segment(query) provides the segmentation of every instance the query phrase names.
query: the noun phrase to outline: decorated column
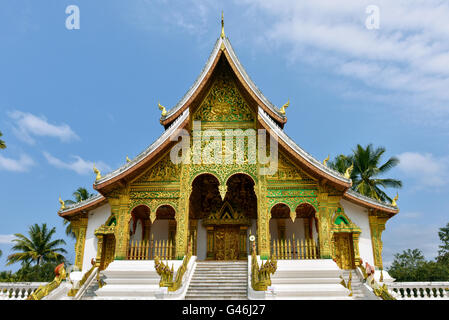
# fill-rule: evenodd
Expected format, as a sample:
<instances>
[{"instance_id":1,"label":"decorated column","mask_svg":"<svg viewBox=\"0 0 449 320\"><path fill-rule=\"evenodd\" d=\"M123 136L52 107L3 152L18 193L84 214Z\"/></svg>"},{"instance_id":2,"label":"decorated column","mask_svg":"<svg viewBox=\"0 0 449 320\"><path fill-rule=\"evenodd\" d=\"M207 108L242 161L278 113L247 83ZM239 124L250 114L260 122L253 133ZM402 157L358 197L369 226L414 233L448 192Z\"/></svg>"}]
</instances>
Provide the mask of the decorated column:
<instances>
[{"instance_id":1,"label":"decorated column","mask_svg":"<svg viewBox=\"0 0 449 320\"><path fill-rule=\"evenodd\" d=\"M177 259L182 259L187 252L188 231L189 227L189 202L190 196L192 189L190 182L190 166L187 164L183 164L181 169L180 190L180 195L178 209L175 216L176 222L176 239L175 243L176 247L175 252Z\"/></svg>"},{"instance_id":2,"label":"decorated column","mask_svg":"<svg viewBox=\"0 0 449 320\"><path fill-rule=\"evenodd\" d=\"M372 245L373 249L374 263L375 267L380 268L378 269L383 269L382 254L383 244L381 238L382 233L385 229L385 225L388 218L386 217L380 217L376 215L376 212L371 212L369 215L369 220L371 235Z\"/></svg>"},{"instance_id":3,"label":"decorated column","mask_svg":"<svg viewBox=\"0 0 449 320\"><path fill-rule=\"evenodd\" d=\"M72 227L74 231L76 236L75 253L75 266L79 268L81 271L83 264L84 248L85 244L86 232L88 222L88 218L86 217L81 217L76 220L72 221Z\"/></svg>"},{"instance_id":4,"label":"decorated column","mask_svg":"<svg viewBox=\"0 0 449 320\"><path fill-rule=\"evenodd\" d=\"M270 256L270 236L269 223L271 216L267 203L267 184L265 176L260 176L259 181L255 185L255 191L257 198L257 210L258 214L257 219L257 235L258 253L261 257L261 259L268 259Z\"/></svg>"},{"instance_id":5,"label":"decorated column","mask_svg":"<svg viewBox=\"0 0 449 320\"><path fill-rule=\"evenodd\" d=\"M131 218L131 215L129 211L129 197L128 188L125 188L118 198L118 203L115 207L118 212L118 217L117 226L115 232L116 241L115 258L117 260L123 260L127 258L127 251L129 240L129 222Z\"/></svg>"}]
</instances>

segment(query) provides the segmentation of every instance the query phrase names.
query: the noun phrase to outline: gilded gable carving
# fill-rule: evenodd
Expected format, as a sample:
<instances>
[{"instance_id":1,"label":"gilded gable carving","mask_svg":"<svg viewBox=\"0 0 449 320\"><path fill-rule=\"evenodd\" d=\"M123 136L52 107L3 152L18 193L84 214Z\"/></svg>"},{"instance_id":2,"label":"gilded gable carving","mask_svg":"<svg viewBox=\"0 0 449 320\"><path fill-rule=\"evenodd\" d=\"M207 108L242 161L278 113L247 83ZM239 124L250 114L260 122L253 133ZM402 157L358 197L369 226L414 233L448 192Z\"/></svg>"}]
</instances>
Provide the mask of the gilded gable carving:
<instances>
[{"instance_id":1,"label":"gilded gable carving","mask_svg":"<svg viewBox=\"0 0 449 320\"><path fill-rule=\"evenodd\" d=\"M171 160L168 153L163 159L137 179L134 183L158 182L162 182L179 181L181 170L181 165L175 165Z\"/></svg>"},{"instance_id":2,"label":"gilded gable carving","mask_svg":"<svg viewBox=\"0 0 449 320\"><path fill-rule=\"evenodd\" d=\"M210 122L225 122L248 121L254 120L254 116L245 100L244 100L239 91L232 76L229 71L227 66L222 62L220 65L218 73L209 92L194 115L194 120L198 120Z\"/></svg>"}]
</instances>

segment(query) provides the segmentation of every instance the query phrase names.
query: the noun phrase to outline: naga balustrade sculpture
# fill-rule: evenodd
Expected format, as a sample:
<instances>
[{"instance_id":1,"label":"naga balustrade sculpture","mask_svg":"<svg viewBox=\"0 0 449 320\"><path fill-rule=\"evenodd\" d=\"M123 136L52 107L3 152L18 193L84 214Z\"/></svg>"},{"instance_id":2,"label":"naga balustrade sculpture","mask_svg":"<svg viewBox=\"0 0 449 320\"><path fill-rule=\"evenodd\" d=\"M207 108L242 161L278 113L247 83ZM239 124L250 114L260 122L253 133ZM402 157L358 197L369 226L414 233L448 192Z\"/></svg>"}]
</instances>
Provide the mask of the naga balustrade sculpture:
<instances>
[{"instance_id":1,"label":"naga balustrade sculpture","mask_svg":"<svg viewBox=\"0 0 449 320\"><path fill-rule=\"evenodd\" d=\"M188 264L192 255L192 238L189 243L187 253L185 256L181 265L178 269L176 273L175 279L173 279L174 274L174 270L173 263L171 268L166 264L157 256L154 258L156 271L161 277L159 285L161 287L167 287L169 292L177 291L182 285L182 279L187 269Z\"/></svg>"},{"instance_id":2,"label":"naga balustrade sculpture","mask_svg":"<svg viewBox=\"0 0 449 320\"><path fill-rule=\"evenodd\" d=\"M257 257L255 247L255 243L253 243L251 263L252 263L251 270L251 280L252 288L257 291L266 291L269 286L271 286L271 274L274 274L277 268L277 260L273 259L262 262L260 268L257 261Z\"/></svg>"},{"instance_id":3,"label":"naga balustrade sculpture","mask_svg":"<svg viewBox=\"0 0 449 320\"><path fill-rule=\"evenodd\" d=\"M60 285L63 280L66 279L66 272L64 267L64 263L60 263L55 269L54 272L55 272L55 276L54 280L43 286L39 286L39 288L35 290L32 294L28 296L27 300L40 300L46 296Z\"/></svg>"}]
</instances>

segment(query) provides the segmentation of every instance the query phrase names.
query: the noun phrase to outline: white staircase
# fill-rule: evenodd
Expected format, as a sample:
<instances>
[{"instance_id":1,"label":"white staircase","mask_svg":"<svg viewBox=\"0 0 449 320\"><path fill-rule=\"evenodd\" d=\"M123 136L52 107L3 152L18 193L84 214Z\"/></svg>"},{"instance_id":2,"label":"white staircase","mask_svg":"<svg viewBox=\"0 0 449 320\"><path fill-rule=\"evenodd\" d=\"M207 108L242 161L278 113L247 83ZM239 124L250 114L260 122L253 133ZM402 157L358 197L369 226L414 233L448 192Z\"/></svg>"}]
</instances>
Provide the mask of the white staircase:
<instances>
[{"instance_id":1,"label":"white staircase","mask_svg":"<svg viewBox=\"0 0 449 320\"><path fill-rule=\"evenodd\" d=\"M379 298L370 290L367 287L363 282L356 270L342 270L342 276L346 283L347 283L349 279L349 275L351 272L351 288L353 293L352 298L354 300L379 300Z\"/></svg>"},{"instance_id":2,"label":"white staircase","mask_svg":"<svg viewBox=\"0 0 449 320\"><path fill-rule=\"evenodd\" d=\"M266 299L282 299L309 300L320 299L343 300L349 300L353 298L349 296L350 291L340 284L342 272L334 261L330 259L319 259L317 260L278 260L277 271L271 276L272 284L265 296Z\"/></svg>"},{"instance_id":3,"label":"white staircase","mask_svg":"<svg viewBox=\"0 0 449 320\"><path fill-rule=\"evenodd\" d=\"M197 264L186 295L185 299L191 300L198 299L211 299L215 300L224 299L228 300L235 299L247 299L247 289L248 267L247 261L199 261Z\"/></svg>"},{"instance_id":4,"label":"white staircase","mask_svg":"<svg viewBox=\"0 0 449 320\"><path fill-rule=\"evenodd\" d=\"M157 295L161 293L161 289L159 286L160 278L155 269L153 260L115 260L104 270L101 273L106 284L97 290L88 294L92 299L103 300L117 299L138 300L148 300L157 299ZM172 260L168 261L170 268L173 263L176 271L183 260Z\"/></svg>"}]
</instances>

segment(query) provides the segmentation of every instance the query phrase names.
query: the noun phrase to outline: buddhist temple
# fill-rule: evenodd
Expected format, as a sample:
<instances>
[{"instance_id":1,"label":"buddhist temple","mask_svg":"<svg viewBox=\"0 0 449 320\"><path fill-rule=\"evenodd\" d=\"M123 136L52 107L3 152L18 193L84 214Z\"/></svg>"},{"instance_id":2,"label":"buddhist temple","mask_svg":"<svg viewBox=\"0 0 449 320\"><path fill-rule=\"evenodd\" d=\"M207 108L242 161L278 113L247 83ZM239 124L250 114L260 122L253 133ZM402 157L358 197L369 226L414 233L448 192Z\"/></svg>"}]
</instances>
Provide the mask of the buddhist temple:
<instances>
[{"instance_id":1,"label":"buddhist temple","mask_svg":"<svg viewBox=\"0 0 449 320\"><path fill-rule=\"evenodd\" d=\"M386 281L389 277L382 264L382 233L388 220L399 212L396 203L389 204L359 194L351 189L350 169L344 174L334 171L323 161L319 161L293 141L284 131L287 121L289 101L279 107L274 105L261 92L244 69L224 31L223 20L221 32L203 69L187 93L171 108L158 104L160 111L161 135L135 158L126 159L120 168L105 174L96 169L93 189L99 193L87 200L71 205L62 203L58 215L71 222L76 235L75 264L79 273L79 286L71 295L75 295L95 270L99 283L91 282L91 295L99 299L203 299L208 298L247 299L351 298L360 270L374 274L377 280ZM353 283L352 289L347 285L351 278ZM369 293L359 293L363 297L370 297ZM224 274L222 278L216 278L218 273Z\"/></svg>"}]
</instances>

